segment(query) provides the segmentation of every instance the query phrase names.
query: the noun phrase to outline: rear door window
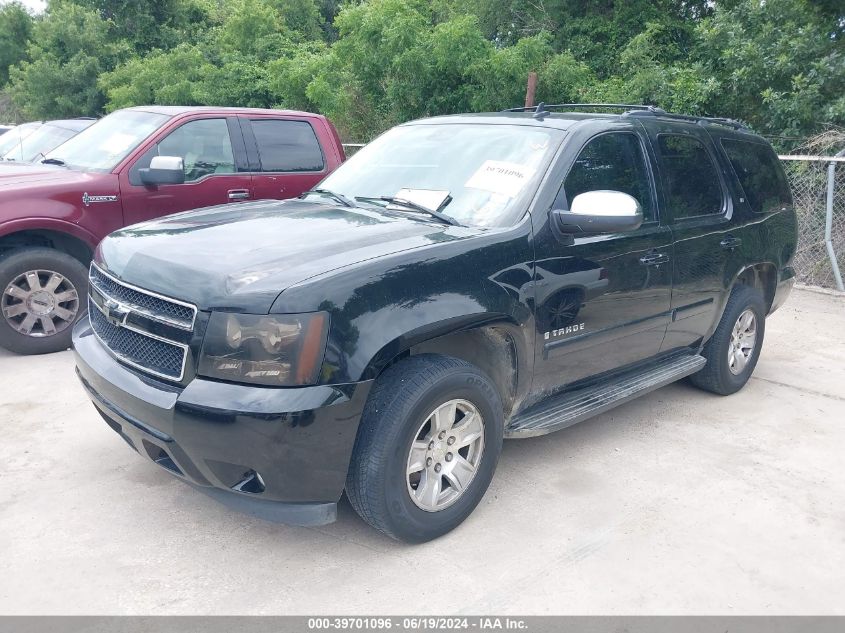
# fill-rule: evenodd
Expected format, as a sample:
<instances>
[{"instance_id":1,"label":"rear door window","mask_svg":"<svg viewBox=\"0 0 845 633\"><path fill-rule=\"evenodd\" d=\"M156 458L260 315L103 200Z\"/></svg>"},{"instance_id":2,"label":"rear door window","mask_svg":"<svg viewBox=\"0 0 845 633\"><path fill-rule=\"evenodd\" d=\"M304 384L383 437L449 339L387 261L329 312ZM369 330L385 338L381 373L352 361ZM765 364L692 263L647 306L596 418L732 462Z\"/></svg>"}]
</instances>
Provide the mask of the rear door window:
<instances>
[{"instance_id":1,"label":"rear door window","mask_svg":"<svg viewBox=\"0 0 845 633\"><path fill-rule=\"evenodd\" d=\"M755 212L771 212L792 204L790 188L776 156L770 147L761 143L734 139L722 139L721 144L742 187L750 208Z\"/></svg>"},{"instance_id":2,"label":"rear door window","mask_svg":"<svg viewBox=\"0 0 845 633\"><path fill-rule=\"evenodd\" d=\"M270 119L253 119L251 123L259 154L262 172L305 172L322 171L324 167L324 160L321 148L312 126L307 122L301 121Z\"/></svg>"},{"instance_id":3,"label":"rear door window","mask_svg":"<svg viewBox=\"0 0 845 633\"><path fill-rule=\"evenodd\" d=\"M724 210L724 195L716 167L709 152L701 141L691 136L676 134L662 134L657 137L658 151L666 198L674 219L722 214Z\"/></svg>"}]
</instances>

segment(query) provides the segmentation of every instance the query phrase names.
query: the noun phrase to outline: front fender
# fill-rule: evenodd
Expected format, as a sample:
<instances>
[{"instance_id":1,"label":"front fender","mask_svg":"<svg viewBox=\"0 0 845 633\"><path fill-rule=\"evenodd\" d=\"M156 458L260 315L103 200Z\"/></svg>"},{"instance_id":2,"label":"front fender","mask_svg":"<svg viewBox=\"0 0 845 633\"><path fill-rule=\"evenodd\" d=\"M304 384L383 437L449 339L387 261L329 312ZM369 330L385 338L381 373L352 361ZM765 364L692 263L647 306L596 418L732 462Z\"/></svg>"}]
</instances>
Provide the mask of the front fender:
<instances>
[{"instance_id":1,"label":"front fender","mask_svg":"<svg viewBox=\"0 0 845 633\"><path fill-rule=\"evenodd\" d=\"M321 381L329 385L372 379L392 360L415 345L448 334L487 325L502 324L521 334L514 339L521 357L527 358L533 348L533 294L515 291L507 284L496 280L501 272L514 267L532 267L533 255L530 240L530 226L525 224L506 231L480 233L471 238L437 244L359 263L307 280L287 289L279 296L271 309L272 313L291 313L324 310L331 314L331 323Z\"/></svg>"}]
</instances>

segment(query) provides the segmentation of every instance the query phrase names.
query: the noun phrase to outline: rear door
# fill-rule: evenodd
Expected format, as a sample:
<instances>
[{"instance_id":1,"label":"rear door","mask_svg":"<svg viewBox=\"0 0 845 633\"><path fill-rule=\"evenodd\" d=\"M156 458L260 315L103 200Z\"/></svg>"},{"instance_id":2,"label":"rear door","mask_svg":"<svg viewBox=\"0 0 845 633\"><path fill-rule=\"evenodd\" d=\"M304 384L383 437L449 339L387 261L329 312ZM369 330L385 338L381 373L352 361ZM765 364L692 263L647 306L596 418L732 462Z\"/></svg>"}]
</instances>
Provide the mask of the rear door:
<instances>
[{"instance_id":1,"label":"rear door","mask_svg":"<svg viewBox=\"0 0 845 633\"><path fill-rule=\"evenodd\" d=\"M212 116L189 120L167 131L148 148L120 177L126 225L177 212L253 198L252 178L248 172L243 138L237 117ZM139 169L149 167L153 156L177 156L182 158L185 171L185 183L179 184L148 186L141 181Z\"/></svg>"},{"instance_id":2,"label":"rear door","mask_svg":"<svg viewBox=\"0 0 845 633\"><path fill-rule=\"evenodd\" d=\"M302 118L262 115L246 116L240 118L246 144L248 160L253 177L254 194L257 199L283 199L295 197L312 188L329 173L329 164L336 162L327 158L318 139L318 132L310 119Z\"/></svg>"},{"instance_id":3,"label":"rear door","mask_svg":"<svg viewBox=\"0 0 845 633\"><path fill-rule=\"evenodd\" d=\"M720 316L725 290L742 265L740 229L742 225L729 194L726 166L718 157L710 136L702 126L663 120L644 120L643 124L647 131L656 156L662 200L663 218L671 227L673 238L672 287L672 316L661 351L697 344L712 332Z\"/></svg>"}]
</instances>

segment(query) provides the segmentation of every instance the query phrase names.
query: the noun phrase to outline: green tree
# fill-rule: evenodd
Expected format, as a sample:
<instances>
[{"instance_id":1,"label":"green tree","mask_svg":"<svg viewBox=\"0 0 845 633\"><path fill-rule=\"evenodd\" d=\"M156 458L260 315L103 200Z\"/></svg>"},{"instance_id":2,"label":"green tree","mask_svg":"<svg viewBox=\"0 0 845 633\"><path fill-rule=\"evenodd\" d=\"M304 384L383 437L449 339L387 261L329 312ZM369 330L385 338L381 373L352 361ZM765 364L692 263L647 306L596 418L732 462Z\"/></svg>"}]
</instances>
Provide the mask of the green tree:
<instances>
[{"instance_id":1,"label":"green tree","mask_svg":"<svg viewBox=\"0 0 845 633\"><path fill-rule=\"evenodd\" d=\"M33 118L60 118L99 114L104 104L104 96L98 87L97 80L100 74L113 66L129 52L126 42L113 42L109 35L109 24L93 11L70 2L51 5L45 17L34 25L32 41L27 50L29 61L24 61L10 69L10 93L14 103L26 115Z\"/></svg>"},{"instance_id":2,"label":"green tree","mask_svg":"<svg viewBox=\"0 0 845 633\"><path fill-rule=\"evenodd\" d=\"M32 34L33 26L33 18L20 2L11 2L0 7L0 86L5 85L9 79L9 67L18 63L26 58L28 45Z\"/></svg>"}]
</instances>

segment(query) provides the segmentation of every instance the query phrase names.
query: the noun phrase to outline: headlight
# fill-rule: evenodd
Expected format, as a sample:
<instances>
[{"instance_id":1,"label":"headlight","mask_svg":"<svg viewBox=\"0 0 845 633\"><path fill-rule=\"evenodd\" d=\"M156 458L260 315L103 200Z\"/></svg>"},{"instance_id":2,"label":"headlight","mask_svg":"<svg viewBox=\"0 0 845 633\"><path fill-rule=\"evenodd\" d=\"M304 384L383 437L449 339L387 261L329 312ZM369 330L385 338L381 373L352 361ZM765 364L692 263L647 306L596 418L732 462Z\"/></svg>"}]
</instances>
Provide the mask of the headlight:
<instances>
[{"instance_id":1,"label":"headlight","mask_svg":"<svg viewBox=\"0 0 845 633\"><path fill-rule=\"evenodd\" d=\"M204 340L198 366L198 373L204 376L226 380L276 386L313 385L317 380L324 352L330 315L324 312L294 315L253 315L216 312L211 315Z\"/></svg>"}]
</instances>

